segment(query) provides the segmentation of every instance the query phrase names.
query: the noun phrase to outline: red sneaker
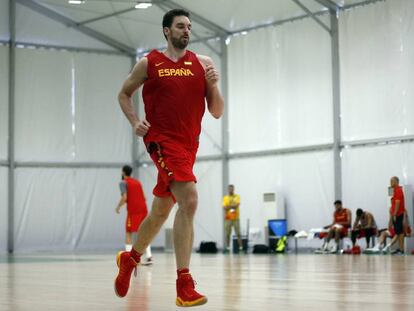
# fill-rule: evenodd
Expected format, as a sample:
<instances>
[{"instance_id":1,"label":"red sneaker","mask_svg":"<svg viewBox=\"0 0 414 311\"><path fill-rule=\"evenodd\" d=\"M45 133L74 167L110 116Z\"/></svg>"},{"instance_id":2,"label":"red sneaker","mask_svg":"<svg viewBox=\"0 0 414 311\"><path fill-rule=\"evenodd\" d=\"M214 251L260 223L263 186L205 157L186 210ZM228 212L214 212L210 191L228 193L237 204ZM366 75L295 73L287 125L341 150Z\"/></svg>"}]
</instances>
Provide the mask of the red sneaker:
<instances>
[{"instance_id":1,"label":"red sneaker","mask_svg":"<svg viewBox=\"0 0 414 311\"><path fill-rule=\"evenodd\" d=\"M127 294L129 287L131 275L134 269L135 271L135 277L137 272L136 267L138 263L131 257L130 252L122 251L118 253L116 260L117 264L119 268L119 272L117 277L115 281L115 292L118 297L123 297Z\"/></svg>"},{"instance_id":2,"label":"red sneaker","mask_svg":"<svg viewBox=\"0 0 414 311\"><path fill-rule=\"evenodd\" d=\"M188 307L202 305L207 302L207 297L202 295L195 291L195 283L192 278L190 273L182 273L178 278L176 282L177 295L176 302L176 306Z\"/></svg>"}]
</instances>

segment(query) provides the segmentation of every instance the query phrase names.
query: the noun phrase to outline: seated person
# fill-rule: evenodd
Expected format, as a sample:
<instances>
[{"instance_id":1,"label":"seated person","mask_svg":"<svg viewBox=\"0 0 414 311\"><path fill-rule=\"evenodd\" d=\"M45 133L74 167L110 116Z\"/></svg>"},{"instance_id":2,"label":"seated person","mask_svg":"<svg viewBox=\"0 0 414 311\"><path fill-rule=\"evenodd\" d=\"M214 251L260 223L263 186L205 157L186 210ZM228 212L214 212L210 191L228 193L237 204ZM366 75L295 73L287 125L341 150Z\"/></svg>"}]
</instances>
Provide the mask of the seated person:
<instances>
[{"instance_id":1,"label":"seated person","mask_svg":"<svg viewBox=\"0 0 414 311\"><path fill-rule=\"evenodd\" d=\"M382 251L384 252L388 252L389 251L391 246L396 243L398 239L398 235L395 234L395 232L394 228L391 223L391 225L389 228L380 230L379 232L380 232L378 243L372 248L366 249L365 253L378 253ZM410 237L412 233L412 230L409 223L409 219L406 210L404 212L404 219L403 224L404 234L406 237ZM388 238L392 238L391 242L386 245L386 239Z\"/></svg>"},{"instance_id":2,"label":"seated person","mask_svg":"<svg viewBox=\"0 0 414 311\"><path fill-rule=\"evenodd\" d=\"M366 248L369 248L370 242L370 238L377 234L377 226L373 214L367 211L363 211L362 209L357 209L355 222L354 222L351 234L352 246L355 247L357 238L365 237L366 241Z\"/></svg>"},{"instance_id":3,"label":"seated person","mask_svg":"<svg viewBox=\"0 0 414 311\"><path fill-rule=\"evenodd\" d=\"M326 252L328 249L329 243L332 238L334 238L336 243L330 251L332 253L336 253L339 249L339 243L341 238L348 235L348 229L351 227L352 217L351 211L348 209L343 207L342 203L339 199L334 202L335 210L333 217L333 223L324 227L326 229L328 229L327 236L322 247L322 251ZM324 235L320 235L321 239Z\"/></svg>"}]
</instances>

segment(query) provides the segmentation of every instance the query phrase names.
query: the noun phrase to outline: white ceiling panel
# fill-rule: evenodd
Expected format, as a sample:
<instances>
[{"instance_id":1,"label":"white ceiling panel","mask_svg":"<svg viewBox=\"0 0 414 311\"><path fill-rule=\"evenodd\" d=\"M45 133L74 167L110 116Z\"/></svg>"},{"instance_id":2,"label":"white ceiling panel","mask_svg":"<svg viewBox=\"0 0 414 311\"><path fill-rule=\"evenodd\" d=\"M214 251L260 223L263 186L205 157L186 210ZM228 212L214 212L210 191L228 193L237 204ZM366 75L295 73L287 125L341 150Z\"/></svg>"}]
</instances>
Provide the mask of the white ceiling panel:
<instances>
[{"instance_id":1,"label":"white ceiling panel","mask_svg":"<svg viewBox=\"0 0 414 311\"><path fill-rule=\"evenodd\" d=\"M84 25L113 39L140 51L161 47L165 45L161 29L161 21L165 11L155 4L148 9L142 10L133 9L138 0L86 0L83 4L77 5L69 4L67 0L26 0L35 2L76 22ZM252 28L296 17L306 15L305 11L292 0L152 0L158 2L164 7L184 7L193 13L193 41L202 38L210 38L216 34L204 24L197 21L197 15L229 32L238 32L247 28ZM18 33L21 40L55 44L61 44L64 40L69 45L94 48L106 46L81 34L75 35L75 31L53 22L47 22L47 17L42 16L39 20L39 14L32 12L33 18L26 8L25 15L19 14ZM0 0L0 38L8 38L8 9L7 5L8 1ZM318 12L326 10L317 0L298 0L312 12ZM355 5L365 0L330 0L340 6Z\"/></svg>"},{"instance_id":2,"label":"white ceiling panel","mask_svg":"<svg viewBox=\"0 0 414 311\"><path fill-rule=\"evenodd\" d=\"M248 0L212 0L208 1L198 0L176 0L176 3L202 16L220 26L230 31L236 31L244 28L257 26L266 23L271 23L280 20L302 15L305 14L301 8L291 0L258 0L254 1ZM312 12L318 11L324 8L313 0L301 0L301 2L309 8Z\"/></svg>"},{"instance_id":3,"label":"white ceiling panel","mask_svg":"<svg viewBox=\"0 0 414 311\"><path fill-rule=\"evenodd\" d=\"M37 44L41 44L87 48L113 50L111 47L80 32L57 22L26 7L25 6L17 5L16 14L16 23L18 26L16 30L16 40L20 42L27 42Z\"/></svg>"}]
</instances>

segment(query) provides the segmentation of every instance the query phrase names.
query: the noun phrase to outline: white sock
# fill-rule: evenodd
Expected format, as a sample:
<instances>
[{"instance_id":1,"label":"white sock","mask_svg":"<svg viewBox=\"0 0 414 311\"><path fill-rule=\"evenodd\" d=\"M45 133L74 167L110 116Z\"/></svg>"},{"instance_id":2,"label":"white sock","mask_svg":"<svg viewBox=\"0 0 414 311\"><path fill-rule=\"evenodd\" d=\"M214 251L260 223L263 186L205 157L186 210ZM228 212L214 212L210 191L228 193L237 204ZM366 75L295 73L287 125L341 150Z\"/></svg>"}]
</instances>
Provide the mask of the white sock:
<instances>
[{"instance_id":1,"label":"white sock","mask_svg":"<svg viewBox=\"0 0 414 311\"><path fill-rule=\"evenodd\" d=\"M146 248L145 253L146 259L148 259L152 257L151 251L151 247L150 245Z\"/></svg>"},{"instance_id":2,"label":"white sock","mask_svg":"<svg viewBox=\"0 0 414 311\"><path fill-rule=\"evenodd\" d=\"M132 244L126 244L125 247L126 252L127 251L131 251L132 249Z\"/></svg>"}]
</instances>

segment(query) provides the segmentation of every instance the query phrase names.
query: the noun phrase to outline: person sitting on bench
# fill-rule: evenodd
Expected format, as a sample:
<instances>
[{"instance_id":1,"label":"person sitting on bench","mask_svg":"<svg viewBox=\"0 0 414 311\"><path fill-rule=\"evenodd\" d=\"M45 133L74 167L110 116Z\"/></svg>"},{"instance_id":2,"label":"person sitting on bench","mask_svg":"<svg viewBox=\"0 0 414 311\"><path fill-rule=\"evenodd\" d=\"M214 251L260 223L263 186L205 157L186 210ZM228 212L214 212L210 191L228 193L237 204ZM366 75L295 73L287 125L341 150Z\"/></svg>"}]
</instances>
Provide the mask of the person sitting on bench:
<instances>
[{"instance_id":1,"label":"person sitting on bench","mask_svg":"<svg viewBox=\"0 0 414 311\"><path fill-rule=\"evenodd\" d=\"M370 241L371 237L374 237L377 233L377 226L373 214L367 211L365 211L359 208L356 212L356 218L352 230L351 234L352 246L355 247L357 238L365 237L366 241L366 248L370 248Z\"/></svg>"},{"instance_id":2,"label":"person sitting on bench","mask_svg":"<svg viewBox=\"0 0 414 311\"><path fill-rule=\"evenodd\" d=\"M333 223L324 227L325 229L329 229L327 236L322 247L322 251L328 251L329 242L333 237L335 240L335 244L330 251L332 253L337 253L339 249L339 243L342 238L348 235L348 229L351 227L352 217L351 211L348 209L343 207L341 199L334 202L335 210L333 217Z\"/></svg>"}]
</instances>

